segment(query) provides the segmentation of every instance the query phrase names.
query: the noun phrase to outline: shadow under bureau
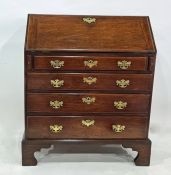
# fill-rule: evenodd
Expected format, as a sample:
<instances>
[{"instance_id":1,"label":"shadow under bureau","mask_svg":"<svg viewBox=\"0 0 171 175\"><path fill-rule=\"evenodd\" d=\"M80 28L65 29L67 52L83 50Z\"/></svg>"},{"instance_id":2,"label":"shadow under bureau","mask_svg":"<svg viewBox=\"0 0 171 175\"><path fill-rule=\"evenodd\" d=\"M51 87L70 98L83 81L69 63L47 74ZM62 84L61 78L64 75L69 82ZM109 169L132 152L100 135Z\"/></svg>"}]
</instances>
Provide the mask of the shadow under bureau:
<instances>
[{"instance_id":1,"label":"shadow under bureau","mask_svg":"<svg viewBox=\"0 0 171 175\"><path fill-rule=\"evenodd\" d=\"M148 138L149 125L153 83L156 54L156 49L148 16L146 17L92 16L47 15L29 15L28 20L25 45L25 132L22 143L22 165L36 165L37 161L34 156L34 152L38 151L42 148L48 148L52 145L59 147L65 146L69 147L74 144L79 146L81 153L81 147L86 144L89 149L93 145L119 144L126 148L131 148L138 152L135 161L135 165L149 165L150 161L151 146L151 142Z\"/></svg>"}]
</instances>

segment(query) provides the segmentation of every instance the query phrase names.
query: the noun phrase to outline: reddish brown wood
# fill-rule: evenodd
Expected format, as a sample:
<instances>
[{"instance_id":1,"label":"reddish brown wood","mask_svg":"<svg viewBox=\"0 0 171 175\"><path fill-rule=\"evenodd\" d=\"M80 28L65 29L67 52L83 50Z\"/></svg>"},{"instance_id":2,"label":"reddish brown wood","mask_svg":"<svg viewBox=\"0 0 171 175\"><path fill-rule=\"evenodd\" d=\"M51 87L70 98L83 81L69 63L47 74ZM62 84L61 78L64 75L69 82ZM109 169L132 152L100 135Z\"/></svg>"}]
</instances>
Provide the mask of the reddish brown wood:
<instances>
[{"instance_id":1,"label":"reddish brown wood","mask_svg":"<svg viewBox=\"0 0 171 175\"><path fill-rule=\"evenodd\" d=\"M70 94L64 93L52 93L48 94L44 93L40 94L35 93L31 93L27 95L27 108L28 112L36 112L55 113L53 114L62 113L80 113L112 113L147 113L149 104L150 97L149 95L139 94L91 94L87 93L83 94L75 93L77 94L68 93ZM57 109L52 108L50 105L50 101L63 101L63 106ZM116 102L120 101L127 102L127 106L123 109L116 109L118 108L114 107L114 104L115 100ZM95 98L95 102L91 103L92 104L83 103L82 98L86 98L87 97Z\"/></svg>"},{"instance_id":2,"label":"reddish brown wood","mask_svg":"<svg viewBox=\"0 0 171 175\"><path fill-rule=\"evenodd\" d=\"M22 165L36 165L37 161L34 156L34 152L52 145L56 145L60 147L75 144L81 147L77 151L81 150L82 144L87 146L87 150L91 149L91 145L121 144L139 152L135 160L136 165L149 165L150 159L151 142L148 138L148 132L150 116L153 80L154 74L156 55L156 50L149 19L148 17L115 17L91 16L96 18L96 23L88 24L82 21L83 16L47 15L29 15L26 34L25 49L25 130L26 138L23 139L22 146ZM49 124L59 122L64 125L63 132L56 134L49 133ZM111 130L111 126L115 122L126 126L125 132L114 134ZM130 85L122 90L116 86L115 81L121 78L130 80ZM64 79L64 86L58 89L52 87L49 80L57 78ZM80 124L80 120L85 118L90 119L95 119L96 123L93 127L85 128ZM97 80L96 84L88 85L83 83L81 79L85 76L96 76ZM122 110L115 109L113 105L114 100L126 101L128 103L126 108ZM60 109L52 109L49 105L50 100L57 100L65 102ZM117 62L122 60L131 61L131 65L128 69L123 70L118 67ZM96 102L90 105L82 103L82 97L92 96L96 97ZM55 69L51 66L50 60L58 60L64 61L64 65L59 69ZM98 65L91 68L85 67L84 62L88 60L98 61Z\"/></svg>"},{"instance_id":3,"label":"reddish brown wood","mask_svg":"<svg viewBox=\"0 0 171 175\"><path fill-rule=\"evenodd\" d=\"M59 138L68 139L103 139L120 138L137 139L142 139L147 137L147 133L148 119L147 117L131 116L132 117L116 116L105 116L101 117L97 116L90 116L92 117L87 116L81 117L83 116L64 116L66 117L60 116L56 117L44 116L29 116L27 120L28 125L27 130L27 136L25 136L29 139L55 139ZM63 128L61 132L57 133L53 133L50 129L50 125L55 125L55 124L63 126ZM112 129L112 125L117 125L119 124L125 126L125 130L122 132L118 133L113 131ZM88 127L83 125L82 124L82 120L87 120L87 119L95 121L94 125Z\"/></svg>"},{"instance_id":4,"label":"reddish brown wood","mask_svg":"<svg viewBox=\"0 0 171 175\"><path fill-rule=\"evenodd\" d=\"M137 151L138 153L134 160L135 164L138 166L148 166L150 165L151 149L151 141L149 140L145 140L147 141L139 142L135 143L137 142L132 143L134 142L130 143L132 142L126 142L122 144L123 146L123 147L127 148L131 148L134 150L132 151Z\"/></svg>"},{"instance_id":5,"label":"reddish brown wood","mask_svg":"<svg viewBox=\"0 0 171 175\"><path fill-rule=\"evenodd\" d=\"M31 144L33 143L25 142L25 140L23 140L22 143L22 165L25 166L33 166L37 165L37 161L35 157L34 158L34 154L36 151L40 151L41 148L48 148L52 145L48 143Z\"/></svg>"},{"instance_id":6,"label":"reddish brown wood","mask_svg":"<svg viewBox=\"0 0 171 175\"><path fill-rule=\"evenodd\" d=\"M71 148L69 153L84 153L82 148L86 146L86 153L90 153L89 152L94 153L94 151L92 152L92 147L93 149L95 145L98 148L107 144L121 144L126 148L132 148L133 150L138 152L137 156L134 159L135 164L138 166L147 166L150 164L151 148L151 141L148 139L140 139L142 140L134 139L133 140L127 139L112 139L108 140L102 139L104 140L96 139L97 140L90 139L92 140L87 139L81 140L82 139L77 140L57 139L56 140L36 139L29 140L24 138L22 142L22 147L23 151L22 158L22 162L24 166L28 166L37 165L37 161L34 156L34 152L39 151L41 147L42 148L47 148L51 146L49 145L55 145L53 146L57 149L61 147L69 147ZM103 152L98 152L101 153L108 153L108 148L107 146L105 151L103 148ZM78 147L77 150L72 146L79 145L79 149ZM62 152L61 148L59 153L65 153L67 152Z\"/></svg>"},{"instance_id":7,"label":"reddish brown wood","mask_svg":"<svg viewBox=\"0 0 171 175\"><path fill-rule=\"evenodd\" d=\"M152 74L111 74L103 73L105 74L99 73L80 73L82 74L76 73L29 73L28 76L28 82L27 86L28 90L35 90L44 91L49 90L53 91L62 90L104 90L120 90L121 92L130 90L137 91L146 91L150 92L152 87L152 78L153 78ZM129 80L129 84L128 86L124 88L117 85L117 80L123 80L121 79L128 80ZM51 80L57 80L62 80L64 81L63 85L59 87L55 87L51 84ZM84 81L84 78L89 78L87 77L91 77L97 80L96 81L96 82L89 84Z\"/></svg>"},{"instance_id":8,"label":"reddish brown wood","mask_svg":"<svg viewBox=\"0 0 171 175\"><path fill-rule=\"evenodd\" d=\"M36 56L34 59L34 67L32 67L36 70L52 70L56 72L57 72L60 70L75 70L73 71L80 70L121 70L125 71L134 70L143 71L147 70L148 66L148 61L147 57L133 57L135 56L129 57L125 56L121 57L112 57L106 56L108 57L103 57L99 55L100 56L81 56L83 57L77 56ZM124 70L119 67L118 66L117 62L120 61L131 61L131 66ZM50 62L55 60L64 61L64 66L63 66L60 68L56 69L51 66ZM84 65L84 61L89 61L87 60L97 61L97 66L94 66L90 68L89 67Z\"/></svg>"},{"instance_id":9,"label":"reddish brown wood","mask_svg":"<svg viewBox=\"0 0 171 175\"><path fill-rule=\"evenodd\" d=\"M52 51L50 50L65 51L71 51L104 52L144 52L155 53L156 51L151 32L150 25L148 17L119 17L113 16L109 17L99 16L93 16L91 17L96 18L96 22L91 24L83 22L83 18L88 16L67 16L63 15L59 16L51 15L30 15L29 18L27 38L26 45L26 50L45 50Z\"/></svg>"}]
</instances>

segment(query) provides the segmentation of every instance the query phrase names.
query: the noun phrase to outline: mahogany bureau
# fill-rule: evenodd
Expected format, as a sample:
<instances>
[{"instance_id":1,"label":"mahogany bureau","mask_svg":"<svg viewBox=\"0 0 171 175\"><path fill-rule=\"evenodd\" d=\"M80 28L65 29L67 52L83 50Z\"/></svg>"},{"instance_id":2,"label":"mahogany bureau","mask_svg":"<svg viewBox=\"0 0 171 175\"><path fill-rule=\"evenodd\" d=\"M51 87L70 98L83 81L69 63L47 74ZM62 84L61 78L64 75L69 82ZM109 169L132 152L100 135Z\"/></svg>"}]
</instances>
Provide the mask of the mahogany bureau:
<instances>
[{"instance_id":1,"label":"mahogany bureau","mask_svg":"<svg viewBox=\"0 0 171 175\"><path fill-rule=\"evenodd\" d=\"M136 165L149 165L150 161L151 146L151 142L148 137L153 82L156 54L156 49L150 24L149 17L97 16L80 16L58 15L29 15L28 20L25 45L25 132L22 144L22 165L36 165L37 161L34 156L34 152L38 151L42 148L48 148L52 145L59 147L65 146L78 145L81 150L82 145L89 147L93 145L119 144L126 148L131 148L139 153L134 160Z\"/></svg>"}]
</instances>

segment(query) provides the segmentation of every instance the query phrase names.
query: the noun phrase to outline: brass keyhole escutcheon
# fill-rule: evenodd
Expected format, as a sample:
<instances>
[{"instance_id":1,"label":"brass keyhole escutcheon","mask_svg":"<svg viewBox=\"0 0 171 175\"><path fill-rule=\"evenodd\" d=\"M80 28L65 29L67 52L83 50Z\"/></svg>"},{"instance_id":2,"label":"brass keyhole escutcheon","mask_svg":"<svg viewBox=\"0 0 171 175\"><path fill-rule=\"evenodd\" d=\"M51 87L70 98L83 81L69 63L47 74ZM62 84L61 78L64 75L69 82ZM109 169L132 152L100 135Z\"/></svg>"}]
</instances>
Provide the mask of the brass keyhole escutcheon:
<instances>
[{"instance_id":1,"label":"brass keyhole escutcheon","mask_svg":"<svg viewBox=\"0 0 171 175\"><path fill-rule=\"evenodd\" d=\"M81 122L83 126L89 127L94 125L95 123L95 121L94 120L86 119L87 120L82 120L82 122Z\"/></svg>"},{"instance_id":2,"label":"brass keyhole escutcheon","mask_svg":"<svg viewBox=\"0 0 171 175\"><path fill-rule=\"evenodd\" d=\"M83 21L89 24L94 23L96 22L96 18L86 17L85 18L84 16Z\"/></svg>"},{"instance_id":3,"label":"brass keyhole escutcheon","mask_svg":"<svg viewBox=\"0 0 171 175\"><path fill-rule=\"evenodd\" d=\"M89 105L95 102L96 100L96 98L94 97L83 97L82 100L82 102L88 104Z\"/></svg>"}]
</instances>

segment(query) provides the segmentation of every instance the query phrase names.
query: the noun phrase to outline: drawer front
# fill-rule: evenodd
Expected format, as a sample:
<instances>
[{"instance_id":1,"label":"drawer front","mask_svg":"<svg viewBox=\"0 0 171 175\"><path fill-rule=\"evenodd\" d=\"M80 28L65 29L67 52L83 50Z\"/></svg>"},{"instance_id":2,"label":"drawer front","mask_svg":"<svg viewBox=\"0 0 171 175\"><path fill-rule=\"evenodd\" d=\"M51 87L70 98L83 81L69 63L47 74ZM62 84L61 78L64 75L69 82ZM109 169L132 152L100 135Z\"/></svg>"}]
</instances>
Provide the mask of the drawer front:
<instances>
[{"instance_id":1,"label":"drawer front","mask_svg":"<svg viewBox=\"0 0 171 175\"><path fill-rule=\"evenodd\" d=\"M68 117L67 116L63 117L37 116L31 116L27 118L27 138L54 139L62 138L63 139L77 139L77 138L81 139L93 138L106 139L113 138L138 139L142 139L147 137L148 123L148 118L144 117L130 116L132 117L114 116L102 116L104 117L96 116L83 116L76 117L72 116Z\"/></svg>"},{"instance_id":2,"label":"drawer front","mask_svg":"<svg viewBox=\"0 0 171 175\"><path fill-rule=\"evenodd\" d=\"M80 74L78 73L30 73L27 76L28 83L27 84L28 90L124 90L151 91L152 85L152 75L150 74L107 74L93 73L91 74L85 73Z\"/></svg>"},{"instance_id":3,"label":"drawer front","mask_svg":"<svg viewBox=\"0 0 171 175\"><path fill-rule=\"evenodd\" d=\"M147 113L148 111L150 100L150 95L138 94L96 94L82 93L78 94L74 93L44 93L40 94L33 93L29 93L27 96L27 111L33 113L31 112L50 113L54 114L61 113L115 113Z\"/></svg>"},{"instance_id":4,"label":"drawer front","mask_svg":"<svg viewBox=\"0 0 171 175\"><path fill-rule=\"evenodd\" d=\"M35 56L34 59L34 69L41 70L41 69L58 71L59 70L124 70L122 71L131 70L140 70L142 71L147 70L148 65L148 61L147 57L93 57L89 56L91 57L66 56Z\"/></svg>"}]
</instances>

